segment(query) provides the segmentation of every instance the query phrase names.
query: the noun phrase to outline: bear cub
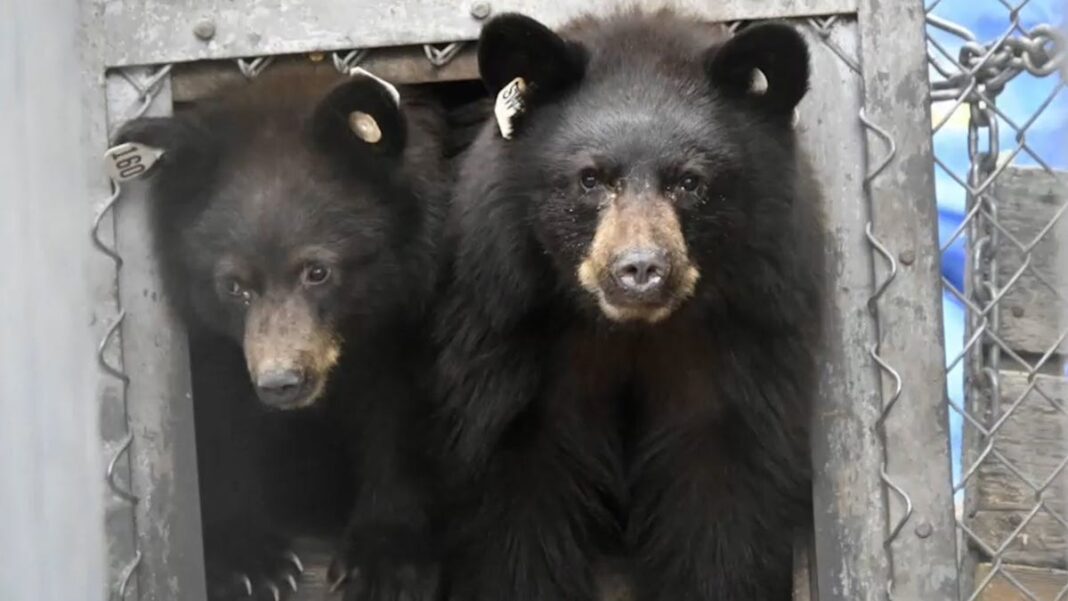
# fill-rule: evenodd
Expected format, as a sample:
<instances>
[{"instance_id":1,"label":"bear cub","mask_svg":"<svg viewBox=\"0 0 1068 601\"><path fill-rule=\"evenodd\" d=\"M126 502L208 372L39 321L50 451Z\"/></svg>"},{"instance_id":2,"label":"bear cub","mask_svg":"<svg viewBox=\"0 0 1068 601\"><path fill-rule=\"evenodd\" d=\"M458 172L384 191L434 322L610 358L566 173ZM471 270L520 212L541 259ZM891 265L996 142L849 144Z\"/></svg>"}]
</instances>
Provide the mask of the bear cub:
<instances>
[{"instance_id":1,"label":"bear cub","mask_svg":"<svg viewBox=\"0 0 1068 601\"><path fill-rule=\"evenodd\" d=\"M276 599L295 586L303 562L290 550L293 537L310 533L344 534L328 576L334 588L344 587L344 599L433 600L437 590L438 560L429 522L435 488L426 449L428 383L431 361L425 320L438 275L438 249L448 184L444 158L444 117L438 100L414 88L396 89L366 73L347 77L301 68L276 67L247 85L167 118L139 118L123 128L118 142L138 142L165 151L150 173L151 218L166 292L190 330L196 426L209 591L212 600L254 596Z\"/></svg>"},{"instance_id":2,"label":"bear cub","mask_svg":"<svg viewBox=\"0 0 1068 601\"><path fill-rule=\"evenodd\" d=\"M509 110L487 123L460 168L447 231L455 253L437 324L440 394L448 429L449 473L464 509L448 525L449 561L454 599L465 601L591 601L597 597L598 573L605 562L623 557L636 601L787 601L789 597L793 535L810 520L809 413L816 390L824 254L818 195L793 129L795 108L808 90L808 48L802 36L785 23L752 24L732 36L725 28L671 12L622 11L604 18L580 18L556 32L529 18L513 14L497 16L481 32L478 55L481 76L493 97L503 89L512 99Z\"/></svg>"}]
</instances>

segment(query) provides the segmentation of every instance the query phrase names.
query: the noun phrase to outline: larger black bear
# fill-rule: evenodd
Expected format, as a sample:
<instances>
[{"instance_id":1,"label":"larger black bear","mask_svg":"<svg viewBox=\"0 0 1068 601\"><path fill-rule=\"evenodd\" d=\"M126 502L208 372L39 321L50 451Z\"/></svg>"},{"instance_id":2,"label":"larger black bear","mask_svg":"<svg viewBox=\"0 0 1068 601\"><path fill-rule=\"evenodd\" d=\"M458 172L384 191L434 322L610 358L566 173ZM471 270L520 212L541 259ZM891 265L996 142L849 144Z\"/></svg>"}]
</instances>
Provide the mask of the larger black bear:
<instances>
[{"instance_id":1,"label":"larger black bear","mask_svg":"<svg viewBox=\"0 0 1068 601\"><path fill-rule=\"evenodd\" d=\"M396 101L389 86L363 74L339 82L339 76L278 67L247 86L167 119L140 119L128 125L119 137L165 150L152 178L152 217L166 290L191 328L196 423L209 586L212 599L242 598L248 593L275 599L290 586L301 561L287 552L291 534L348 528L329 577L350 599L425 601L434 598L438 573L428 519L433 490L426 456L425 419L430 356L425 321L438 271L438 249L448 183L442 155L444 119L435 101L409 88Z\"/></svg>"},{"instance_id":2,"label":"larger black bear","mask_svg":"<svg viewBox=\"0 0 1068 601\"><path fill-rule=\"evenodd\" d=\"M451 528L453 598L463 601L586 601L596 598L595 572L602 557L624 555L629 561L637 601L784 601L789 599L792 536L810 517L808 421L816 384L823 253L817 195L795 139L794 113L808 86L808 53L802 36L785 24L752 25L737 34L666 11L653 13L630 12L599 19L580 19L556 33L522 15L502 15L486 25L480 40L479 67L491 94L511 84L521 101L483 131L461 167L450 228L454 279L443 301L439 323L441 385L454 473L466 492L464 513Z\"/></svg>"}]
</instances>

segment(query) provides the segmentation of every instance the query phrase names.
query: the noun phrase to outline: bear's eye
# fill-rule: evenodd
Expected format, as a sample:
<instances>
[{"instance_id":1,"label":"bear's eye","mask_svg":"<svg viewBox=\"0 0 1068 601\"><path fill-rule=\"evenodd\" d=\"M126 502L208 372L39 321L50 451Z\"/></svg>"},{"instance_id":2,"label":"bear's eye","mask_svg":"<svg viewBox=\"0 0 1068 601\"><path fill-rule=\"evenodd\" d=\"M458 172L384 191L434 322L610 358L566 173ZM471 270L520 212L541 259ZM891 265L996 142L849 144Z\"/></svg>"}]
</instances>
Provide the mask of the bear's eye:
<instances>
[{"instance_id":1,"label":"bear's eye","mask_svg":"<svg viewBox=\"0 0 1068 601\"><path fill-rule=\"evenodd\" d=\"M226 293L228 295L243 302L248 303L251 298L251 293L249 290L238 278L230 277L224 281L223 286Z\"/></svg>"},{"instance_id":2,"label":"bear's eye","mask_svg":"<svg viewBox=\"0 0 1068 601\"><path fill-rule=\"evenodd\" d=\"M226 290L228 294L235 297L239 297L243 296L244 289L240 281L234 278L230 278L226 284Z\"/></svg>"},{"instance_id":3,"label":"bear's eye","mask_svg":"<svg viewBox=\"0 0 1068 601\"><path fill-rule=\"evenodd\" d=\"M317 263L310 263L306 265L302 274L302 280L306 285L313 286L322 284L328 280L331 274L330 268Z\"/></svg>"},{"instance_id":4,"label":"bear's eye","mask_svg":"<svg viewBox=\"0 0 1068 601\"><path fill-rule=\"evenodd\" d=\"M699 176L691 174L687 174L680 179L678 184L681 189L687 192L693 192L697 190L701 184L701 180Z\"/></svg>"},{"instance_id":5,"label":"bear's eye","mask_svg":"<svg viewBox=\"0 0 1068 601\"><path fill-rule=\"evenodd\" d=\"M579 175L580 183L585 190L591 190L597 187L600 182L599 174L594 168L586 168L581 171Z\"/></svg>"}]
</instances>

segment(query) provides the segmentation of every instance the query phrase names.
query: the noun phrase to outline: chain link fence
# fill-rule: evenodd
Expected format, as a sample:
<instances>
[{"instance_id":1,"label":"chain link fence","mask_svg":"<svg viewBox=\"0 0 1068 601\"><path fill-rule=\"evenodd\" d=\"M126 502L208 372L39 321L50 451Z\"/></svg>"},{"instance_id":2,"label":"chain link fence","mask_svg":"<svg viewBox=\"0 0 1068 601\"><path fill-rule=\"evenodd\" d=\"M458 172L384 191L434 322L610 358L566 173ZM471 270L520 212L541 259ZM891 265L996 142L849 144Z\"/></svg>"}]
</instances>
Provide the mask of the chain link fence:
<instances>
[{"instance_id":1,"label":"chain link fence","mask_svg":"<svg viewBox=\"0 0 1068 601\"><path fill-rule=\"evenodd\" d=\"M961 554L959 564L963 599L1068 599L1068 525L1065 498L1067 399L1063 362L1068 332L1065 278L1056 266L1068 202L1065 191L1068 154L1064 153L1068 107L1064 73L1068 46L1061 30L1063 14L1054 2L985 0L966 6L947 0L935 0L927 4L928 45L934 121L933 128L943 270L950 417L954 462L954 488Z\"/></svg>"}]
</instances>

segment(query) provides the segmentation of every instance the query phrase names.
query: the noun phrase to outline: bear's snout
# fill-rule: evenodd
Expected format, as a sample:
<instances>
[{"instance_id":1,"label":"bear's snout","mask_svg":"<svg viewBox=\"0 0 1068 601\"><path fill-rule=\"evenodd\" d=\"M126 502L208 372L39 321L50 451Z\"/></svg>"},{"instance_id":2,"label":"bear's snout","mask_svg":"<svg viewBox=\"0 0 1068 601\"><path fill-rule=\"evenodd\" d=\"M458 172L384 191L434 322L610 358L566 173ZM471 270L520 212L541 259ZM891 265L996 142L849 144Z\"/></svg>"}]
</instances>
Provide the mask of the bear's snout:
<instances>
[{"instance_id":1,"label":"bear's snout","mask_svg":"<svg viewBox=\"0 0 1068 601\"><path fill-rule=\"evenodd\" d=\"M667 252L658 248L634 248L619 254L613 262L611 268L612 281L615 293L622 301L630 300L642 302L655 300L663 289L671 271L671 265Z\"/></svg>"},{"instance_id":2,"label":"bear's snout","mask_svg":"<svg viewBox=\"0 0 1068 601\"><path fill-rule=\"evenodd\" d=\"M296 367L284 368L279 367L262 371L255 379L256 392L261 401L269 405L277 407L286 407L298 405L306 395L309 383L302 370Z\"/></svg>"},{"instance_id":3,"label":"bear's snout","mask_svg":"<svg viewBox=\"0 0 1068 601\"><path fill-rule=\"evenodd\" d=\"M340 356L340 341L314 317L311 307L295 296L274 302L263 300L253 303L246 318L244 348L250 377L260 401L269 406L280 409L293 409L309 406L321 396L330 372Z\"/></svg>"},{"instance_id":4,"label":"bear's snout","mask_svg":"<svg viewBox=\"0 0 1068 601\"><path fill-rule=\"evenodd\" d=\"M655 323L667 318L693 294L699 274L689 257L677 214L670 201L658 195L629 196L621 195L600 213L594 236L577 271L579 284L596 298L601 312L612 321L640 321Z\"/></svg>"}]
</instances>

